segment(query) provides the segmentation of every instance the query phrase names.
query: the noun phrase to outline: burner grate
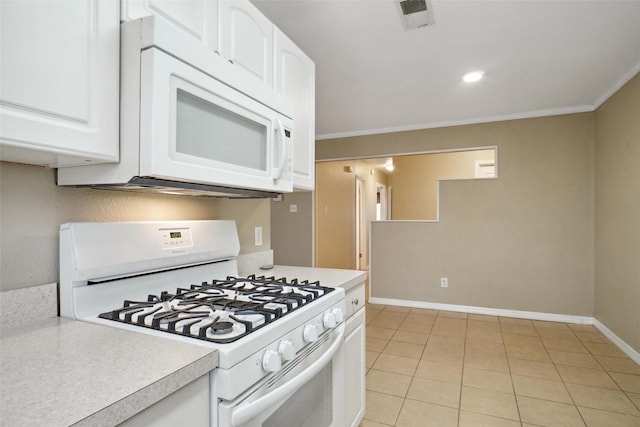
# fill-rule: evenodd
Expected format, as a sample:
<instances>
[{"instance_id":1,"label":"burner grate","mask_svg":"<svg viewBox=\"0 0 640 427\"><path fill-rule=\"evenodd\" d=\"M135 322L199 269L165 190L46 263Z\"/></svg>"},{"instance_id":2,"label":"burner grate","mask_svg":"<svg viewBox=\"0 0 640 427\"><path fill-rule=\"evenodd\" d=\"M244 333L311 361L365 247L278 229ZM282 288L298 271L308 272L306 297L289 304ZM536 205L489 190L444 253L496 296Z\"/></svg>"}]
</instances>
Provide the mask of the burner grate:
<instances>
[{"instance_id":1,"label":"burner grate","mask_svg":"<svg viewBox=\"0 0 640 427\"><path fill-rule=\"evenodd\" d=\"M331 292L334 288L324 287L317 282L300 281L296 279L289 281L284 278L269 277L252 275L245 278L228 277L224 280L217 280L187 287L177 287L175 294L164 291L157 295L149 295L146 301L125 300L122 307L109 312L98 314L100 318L221 344L233 342Z\"/></svg>"}]
</instances>

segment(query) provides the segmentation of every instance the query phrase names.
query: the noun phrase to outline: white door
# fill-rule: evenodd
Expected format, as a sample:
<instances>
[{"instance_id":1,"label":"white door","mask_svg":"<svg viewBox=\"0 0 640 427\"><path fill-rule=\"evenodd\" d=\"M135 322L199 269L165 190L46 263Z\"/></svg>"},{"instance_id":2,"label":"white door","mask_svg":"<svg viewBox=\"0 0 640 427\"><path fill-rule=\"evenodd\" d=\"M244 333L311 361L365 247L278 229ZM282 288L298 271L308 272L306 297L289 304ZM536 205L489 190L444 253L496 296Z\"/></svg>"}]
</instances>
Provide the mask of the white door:
<instances>
[{"instance_id":1,"label":"white door","mask_svg":"<svg viewBox=\"0 0 640 427\"><path fill-rule=\"evenodd\" d=\"M366 212L367 208L366 201L366 180L360 177L356 177L356 268L359 270L366 270L368 266L367 258L367 229Z\"/></svg>"}]
</instances>

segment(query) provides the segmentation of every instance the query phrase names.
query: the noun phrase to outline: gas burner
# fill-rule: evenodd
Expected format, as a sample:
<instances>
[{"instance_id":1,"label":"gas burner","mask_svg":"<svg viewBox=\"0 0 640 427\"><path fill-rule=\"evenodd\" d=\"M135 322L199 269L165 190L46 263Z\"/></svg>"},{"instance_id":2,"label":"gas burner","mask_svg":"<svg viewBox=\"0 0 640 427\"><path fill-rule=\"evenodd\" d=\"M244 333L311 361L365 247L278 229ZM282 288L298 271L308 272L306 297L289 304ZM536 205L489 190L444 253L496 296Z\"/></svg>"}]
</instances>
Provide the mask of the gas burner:
<instances>
[{"instance_id":1,"label":"gas burner","mask_svg":"<svg viewBox=\"0 0 640 427\"><path fill-rule=\"evenodd\" d=\"M233 342L329 293L335 289L321 286L317 283L288 281L284 278L258 277L253 275L246 278L228 277L224 280L216 280L186 287L178 287L174 293L164 291L157 295L149 295L146 301L125 300L122 308L99 314L100 318L126 323L217 343L228 343Z\"/></svg>"},{"instance_id":2,"label":"gas burner","mask_svg":"<svg viewBox=\"0 0 640 427\"><path fill-rule=\"evenodd\" d=\"M217 321L212 324L209 328L213 334L218 335L230 333L233 329L233 323L228 321Z\"/></svg>"}]
</instances>

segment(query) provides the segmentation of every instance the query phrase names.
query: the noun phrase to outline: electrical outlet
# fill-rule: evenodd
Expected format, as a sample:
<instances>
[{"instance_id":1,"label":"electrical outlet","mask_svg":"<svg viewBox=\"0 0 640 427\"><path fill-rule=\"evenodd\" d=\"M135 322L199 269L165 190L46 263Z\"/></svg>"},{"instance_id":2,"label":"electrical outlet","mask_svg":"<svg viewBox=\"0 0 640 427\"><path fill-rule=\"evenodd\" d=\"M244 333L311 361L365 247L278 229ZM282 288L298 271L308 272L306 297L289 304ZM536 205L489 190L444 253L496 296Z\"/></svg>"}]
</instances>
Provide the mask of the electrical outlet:
<instances>
[{"instance_id":1,"label":"electrical outlet","mask_svg":"<svg viewBox=\"0 0 640 427\"><path fill-rule=\"evenodd\" d=\"M441 277L440 282L441 287L443 288L447 288L448 286L448 278L446 277Z\"/></svg>"},{"instance_id":2,"label":"electrical outlet","mask_svg":"<svg viewBox=\"0 0 640 427\"><path fill-rule=\"evenodd\" d=\"M263 243L262 238L262 227L255 227L254 232L254 244L257 248L257 246L262 246Z\"/></svg>"}]
</instances>

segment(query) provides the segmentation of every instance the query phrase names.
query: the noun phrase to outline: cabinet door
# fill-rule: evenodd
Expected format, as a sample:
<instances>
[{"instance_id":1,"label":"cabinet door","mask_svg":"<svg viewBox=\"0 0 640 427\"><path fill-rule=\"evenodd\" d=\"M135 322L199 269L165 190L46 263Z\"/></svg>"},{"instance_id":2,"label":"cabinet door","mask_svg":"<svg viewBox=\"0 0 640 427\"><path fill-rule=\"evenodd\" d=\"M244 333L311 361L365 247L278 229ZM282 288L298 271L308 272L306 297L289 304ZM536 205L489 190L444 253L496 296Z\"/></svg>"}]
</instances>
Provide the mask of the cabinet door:
<instances>
[{"instance_id":1,"label":"cabinet door","mask_svg":"<svg viewBox=\"0 0 640 427\"><path fill-rule=\"evenodd\" d=\"M294 160L293 164L294 178L294 187L300 189L313 190L315 185L315 65L311 59L289 39L286 35L276 28L274 45L275 59L275 90L294 102L294 129L293 133L294 147Z\"/></svg>"},{"instance_id":2,"label":"cabinet door","mask_svg":"<svg viewBox=\"0 0 640 427\"><path fill-rule=\"evenodd\" d=\"M256 8L247 0L219 0L220 54L234 64L239 70L260 80L269 87L273 87L273 24Z\"/></svg>"},{"instance_id":3,"label":"cabinet door","mask_svg":"<svg viewBox=\"0 0 640 427\"><path fill-rule=\"evenodd\" d=\"M122 21L128 21L147 16L156 15L170 22L191 36L214 52L219 52L218 39L218 0L122 0Z\"/></svg>"},{"instance_id":4,"label":"cabinet door","mask_svg":"<svg viewBox=\"0 0 640 427\"><path fill-rule=\"evenodd\" d=\"M361 309L346 321L346 331L344 347L345 365L345 426L352 427L357 427L364 416L365 410L365 310Z\"/></svg>"},{"instance_id":5,"label":"cabinet door","mask_svg":"<svg viewBox=\"0 0 640 427\"><path fill-rule=\"evenodd\" d=\"M0 67L0 121L1 160L47 165L51 167L117 161L119 144L118 131L119 103L119 3L115 1L86 0L39 1L1 0L0 5L0 22L2 59Z\"/></svg>"},{"instance_id":6,"label":"cabinet door","mask_svg":"<svg viewBox=\"0 0 640 427\"><path fill-rule=\"evenodd\" d=\"M146 427L150 426L159 427L173 427L177 426L200 427L210 427L210 413L211 401L209 389L209 373L205 375L168 396L119 425L121 427Z\"/></svg>"}]
</instances>

